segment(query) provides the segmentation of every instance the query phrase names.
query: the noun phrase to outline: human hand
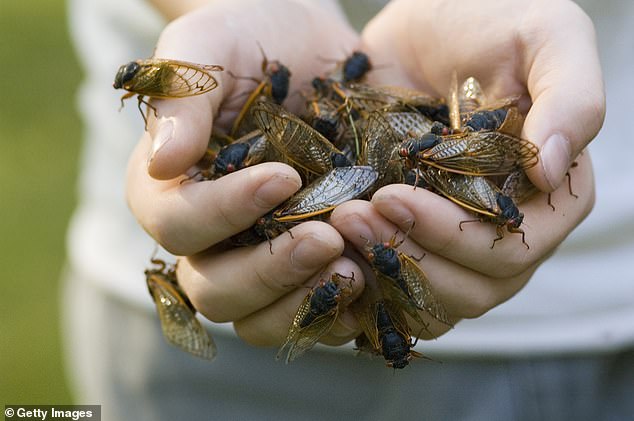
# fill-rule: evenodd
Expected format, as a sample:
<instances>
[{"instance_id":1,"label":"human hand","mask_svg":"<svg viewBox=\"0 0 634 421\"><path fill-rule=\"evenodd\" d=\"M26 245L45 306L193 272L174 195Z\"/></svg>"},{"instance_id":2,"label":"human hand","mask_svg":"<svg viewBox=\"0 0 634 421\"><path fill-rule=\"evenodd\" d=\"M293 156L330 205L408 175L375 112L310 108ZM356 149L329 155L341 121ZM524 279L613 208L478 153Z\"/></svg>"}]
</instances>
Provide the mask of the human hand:
<instances>
[{"instance_id":1,"label":"human hand","mask_svg":"<svg viewBox=\"0 0 634 421\"><path fill-rule=\"evenodd\" d=\"M453 70L457 71L459 78L474 76L480 81L487 96L496 99L522 94L521 107L528 112L522 135L540 147L539 164L527 171L532 182L543 191L551 191L555 212L548 206L546 194L538 194L520 205L529 250L520 242L520 236L508 233L490 249L495 233L493 224L468 224L459 229L459 222L475 218L448 200L424 190L402 185L390 185L376 192L370 203L357 201L344 204L333 212L331 223L348 240L362 249L367 241L386 241L397 228L405 232L416 222L400 249L407 254L415 256L427 255L420 263L433 285L436 297L446 305L449 314L457 318L477 318L517 293L541 264L590 211L594 201L594 184L589 154L578 155L601 127L604 115L604 94L592 23L574 3L567 1L543 1L521 2L484 0L476 2L437 0L420 1L394 0L370 22L363 31L364 51L368 52L377 68L369 75L373 83L415 87L436 96L447 96ZM577 198L570 194L563 179L574 159L579 165L570 171ZM435 336L449 329L430 319Z\"/></svg>"},{"instance_id":2,"label":"human hand","mask_svg":"<svg viewBox=\"0 0 634 421\"><path fill-rule=\"evenodd\" d=\"M394 0L366 26L363 35L364 48L381 69L371 72L373 82L417 87L433 95L443 97L448 94L452 72L457 71L459 81L471 75L479 80L488 98L498 99L521 94L520 106L527 114L522 135L540 148L539 164L527 171L532 182L542 191L553 191L561 184L569 167L578 155L597 134L603 123L605 112L605 96L593 25L587 15L570 0L535 0L526 2L487 0L468 2L457 0Z\"/></svg>"},{"instance_id":3,"label":"human hand","mask_svg":"<svg viewBox=\"0 0 634 421\"><path fill-rule=\"evenodd\" d=\"M127 196L132 211L146 231L171 253L187 257L178 260L178 279L197 310L212 321L220 322L233 321L237 333L248 342L259 345L278 345L283 342L295 311L308 291L304 286L315 284L331 270L348 276L354 273L353 297L363 288L363 275L353 261L341 257L344 245L340 235L328 224L316 222L302 224L292 229L292 236L285 233L272 241L272 255L266 242L258 246L230 249L223 246L224 240L252 225L261 216L299 189L301 182L298 173L284 164L268 163L241 170L214 181L180 183L183 174L203 156L213 126L227 129L246 98L243 94L255 88L253 82L233 78L224 72L214 74L220 85L207 94L180 99L152 100L157 116L149 112L148 132L143 135L129 162ZM220 64L235 75L260 77L262 57L258 45L262 46L269 60L278 59L292 71L290 95L286 105L292 107L302 100L292 92L307 86L313 76L327 70L334 65L319 58L348 53L357 46L359 39L335 6L327 1L276 0L272 1L218 1L175 20L162 33L155 52L155 57L177 59L206 64ZM339 344L352 339L356 326L351 314L344 313L341 321L322 342Z\"/></svg>"},{"instance_id":4,"label":"human hand","mask_svg":"<svg viewBox=\"0 0 634 421\"><path fill-rule=\"evenodd\" d=\"M396 231L400 230L399 239L408 236L398 250L410 256L423 257L418 264L422 268L430 282L436 299L444 305L453 322L463 318L477 318L515 295L528 281L539 266L589 213L594 202L594 181L589 154L585 153L578 157L578 166L571 170L572 188L577 197L571 194L566 183L550 194L555 211L548 204L548 193L538 193L518 206L525 216L520 228L524 230L526 242L530 248L525 247L519 234L504 232L504 238L490 247L496 236L495 224L484 222L466 224L460 229L459 222L475 219L474 215L450 201L425 189L399 184L385 186L374 194L371 201L350 201L336 208L329 221L343 237L362 252L368 241L374 243L388 240ZM426 339L439 336L449 330L449 326L443 324L425 314L421 314L423 320L431 325L420 336ZM418 333L422 327L412 324L412 333Z\"/></svg>"}]
</instances>

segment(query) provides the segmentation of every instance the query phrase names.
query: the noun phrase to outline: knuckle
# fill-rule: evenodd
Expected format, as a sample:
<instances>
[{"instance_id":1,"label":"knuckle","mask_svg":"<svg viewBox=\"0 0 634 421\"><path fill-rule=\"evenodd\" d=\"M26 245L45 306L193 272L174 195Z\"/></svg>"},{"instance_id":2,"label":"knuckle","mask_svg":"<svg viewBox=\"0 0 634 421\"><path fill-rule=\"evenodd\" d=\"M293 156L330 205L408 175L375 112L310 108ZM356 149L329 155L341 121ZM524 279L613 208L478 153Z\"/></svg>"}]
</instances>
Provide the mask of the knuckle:
<instances>
[{"instance_id":1,"label":"knuckle","mask_svg":"<svg viewBox=\"0 0 634 421\"><path fill-rule=\"evenodd\" d=\"M465 304L461 316L465 318L470 319L478 318L482 316L497 305L497 301L495 296L489 291L480 291L479 294L474 295L471 301Z\"/></svg>"},{"instance_id":2,"label":"knuckle","mask_svg":"<svg viewBox=\"0 0 634 421\"><path fill-rule=\"evenodd\" d=\"M243 320L238 320L233 323L236 334L239 338L249 345L259 347L267 347L276 346L280 344L282 340L277 338L277 335L273 335L268 329L264 329L259 326L254 326L253 321Z\"/></svg>"},{"instance_id":3,"label":"knuckle","mask_svg":"<svg viewBox=\"0 0 634 421\"><path fill-rule=\"evenodd\" d=\"M172 223L166 223L162 218L153 218L143 225L144 229L167 251L172 254L182 256L191 255L201 250L191 240L192 236L183 235L184 231L180 224Z\"/></svg>"},{"instance_id":4,"label":"knuckle","mask_svg":"<svg viewBox=\"0 0 634 421\"><path fill-rule=\"evenodd\" d=\"M588 126L586 129L588 138L593 138L598 133L602 126L605 118L606 111L605 94L602 88L599 92L593 93L589 93L582 98L578 104L580 110L579 114L584 116L584 118Z\"/></svg>"},{"instance_id":5,"label":"knuckle","mask_svg":"<svg viewBox=\"0 0 634 421\"><path fill-rule=\"evenodd\" d=\"M285 288L284 286L280 284L280 279L286 278L288 277L279 277L271 276L267 271L263 271L256 266L253 271L257 284L262 286L265 289L274 294L279 294L279 293L287 291L288 287ZM276 269L283 269L280 272L284 269L279 267Z\"/></svg>"},{"instance_id":6,"label":"knuckle","mask_svg":"<svg viewBox=\"0 0 634 421\"><path fill-rule=\"evenodd\" d=\"M527 268L533 263L529 248L528 250L522 245L511 244L509 247L515 249L514 251L506 254L505 258L494 267L494 271L488 274L497 279L503 279L515 277L526 271Z\"/></svg>"},{"instance_id":7,"label":"knuckle","mask_svg":"<svg viewBox=\"0 0 634 421\"><path fill-rule=\"evenodd\" d=\"M216 215L218 219L214 218L211 218L214 225L221 225L229 229L233 232L238 232L246 228L245 223L250 221L241 211L238 206L235 206L234 203L225 199L220 199L216 208Z\"/></svg>"}]
</instances>

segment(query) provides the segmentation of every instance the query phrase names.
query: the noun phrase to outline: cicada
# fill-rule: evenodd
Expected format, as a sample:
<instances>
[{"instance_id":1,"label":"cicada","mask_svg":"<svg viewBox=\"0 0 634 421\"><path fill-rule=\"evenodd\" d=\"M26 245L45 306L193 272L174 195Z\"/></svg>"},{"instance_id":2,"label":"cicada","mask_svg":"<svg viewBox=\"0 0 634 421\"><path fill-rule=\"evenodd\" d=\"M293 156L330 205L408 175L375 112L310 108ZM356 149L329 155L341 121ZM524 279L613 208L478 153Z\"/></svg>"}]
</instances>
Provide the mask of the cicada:
<instances>
[{"instance_id":1,"label":"cicada","mask_svg":"<svg viewBox=\"0 0 634 421\"><path fill-rule=\"evenodd\" d=\"M358 83L352 83L347 85L344 94L344 99L350 103L350 107L363 115L372 111L390 109L393 111L412 111L420 113L434 121L448 122L448 109L443 99L433 97L423 92L411 89L395 86L386 85L382 86L374 86Z\"/></svg>"},{"instance_id":2,"label":"cicada","mask_svg":"<svg viewBox=\"0 0 634 421\"><path fill-rule=\"evenodd\" d=\"M445 197L464 208L474 212L481 217L477 220L461 221L458 227L462 230L463 223L481 220L495 223L497 236L493 241L491 248L505 236L503 230L505 226L510 233L519 233L522 237L522 242L528 249L529 247L525 240L525 232L519 228L523 221L523 216L512 199L506 195L492 182L485 177L471 176L447 172L433 167L429 167L421 171L420 175L424 180Z\"/></svg>"},{"instance_id":3,"label":"cicada","mask_svg":"<svg viewBox=\"0 0 634 421\"><path fill-rule=\"evenodd\" d=\"M378 189L384 185L401 182L403 177L402 164L398 157L398 150L399 138L383 112L376 111L369 114L366 130L361 143L362 147L361 150L360 163L371 166L378 174L378 178L374 190Z\"/></svg>"},{"instance_id":4,"label":"cicada","mask_svg":"<svg viewBox=\"0 0 634 421\"><path fill-rule=\"evenodd\" d=\"M235 235L231 239L231 243L236 246L245 246L258 244L263 241L268 241L272 253L272 240L286 231L292 236L290 229L294 226L310 219L321 219L340 204L359 197L369 190L376 179L376 173L371 167L357 166L335 168L292 196L280 206L259 218L252 227Z\"/></svg>"},{"instance_id":5,"label":"cicada","mask_svg":"<svg viewBox=\"0 0 634 421\"><path fill-rule=\"evenodd\" d=\"M128 92L121 97L121 108L124 100L133 96L138 95L138 107L147 126L147 117L141 108L141 104L146 104L148 108L155 109L144 97L157 98L179 98L203 94L212 90L219 85L212 72L224 70L222 66L198 64L184 61L169 59L150 58L148 59L136 60L120 66L114 80L113 87L117 89L124 89Z\"/></svg>"},{"instance_id":6,"label":"cicada","mask_svg":"<svg viewBox=\"0 0 634 421\"><path fill-rule=\"evenodd\" d=\"M523 122L518 110L517 105L520 95L513 96L493 101L489 100L485 94L478 80L473 77L467 78L459 88L458 85L456 72L453 72L448 99L451 129L456 133L469 130L495 130L512 135L519 136Z\"/></svg>"},{"instance_id":7,"label":"cicada","mask_svg":"<svg viewBox=\"0 0 634 421\"><path fill-rule=\"evenodd\" d=\"M213 164L213 170L210 179L218 178L224 175L232 173L246 167L268 161L278 161L285 162L283 158L277 154L273 154L274 150L268 143L265 136L260 130L256 129L246 134L220 149Z\"/></svg>"},{"instance_id":8,"label":"cicada","mask_svg":"<svg viewBox=\"0 0 634 421\"><path fill-rule=\"evenodd\" d=\"M399 150L400 155L417 165L432 166L451 172L462 174L482 176L505 175L520 169L525 170L537 164L538 160L538 147L529 141L497 131L469 131L462 133L444 136L429 133L418 139L410 139L403 142Z\"/></svg>"},{"instance_id":9,"label":"cicada","mask_svg":"<svg viewBox=\"0 0 634 421\"><path fill-rule=\"evenodd\" d=\"M319 98L319 99L308 101L308 113L306 117L306 121L310 122L310 125L327 139L334 143L339 139L343 131L343 123L341 120L339 112L340 108L338 104L331 100L326 98Z\"/></svg>"},{"instance_id":10,"label":"cicada","mask_svg":"<svg viewBox=\"0 0 634 421\"><path fill-rule=\"evenodd\" d=\"M349 166L350 163L344 154L318 132L298 117L276 104L268 102L258 102L253 107L252 112L256 125L266 136L269 142L296 167L314 175L323 175L334 167Z\"/></svg>"},{"instance_id":11,"label":"cicada","mask_svg":"<svg viewBox=\"0 0 634 421\"><path fill-rule=\"evenodd\" d=\"M529 179L524 171L515 171L508 175L503 182L501 188L502 193L512 199L516 204L520 204L539 192L539 190ZM572 178L569 170L566 174L569 194L575 198L579 196L572 191ZM556 207L552 204L552 194L550 191L547 196L547 203L554 212ZM575 168L578 164L575 160L572 164L570 168Z\"/></svg>"},{"instance_id":12,"label":"cicada","mask_svg":"<svg viewBox=\"0 0 634 421\"><path fill-rule=\"evenodd\" d=\"M401 369L407 366L413 357L423 357L423 355L413 350L414 344L412 340L410 331L403 313L388 301L381 300L371 301L352 308L365 334L365 339L361 338L357 341L357 347L364 351L383 356L388 367Z\"/></svg>"},{"instance_id":13,"label":"cicada","mask_svg":"<svg viewBox=\"0 0 634 421\"><path fill-rule=\"evenodd\" d=\"M276 221L282 222L303 220L332 211L335 207L347 201L361 197L372 188L378 176L377 172L368 166L335 167L326 174L320 177L294 195L274 211L273 215Z\"/></svg>"},{"instance_id":14,"label":"cicada","mask_svg":"<svg viewBox=\"0 0 634 421\"><path fill-rule=\"evenodd\" d=\"M373 67L368 55L360 51L355 51L344 61L342 69L344 83L355 82L360 82Z\"/></svg>"},{"instance_id":15,"label":"cicada","mask_svg":"<svg viewBox=\"0 0 634 421\"><path fill-rule=\"evenodd\" d=\"M164 261L154 258L150 260L156 267L145 271L147 286L156 306L160 321L163 334L168 342L197 357L210 360L216 355L216 347L212 338L195 316L196 310L180 287L175 272L175 266L167 265Z\"/></svg>"},{"instance_id":16,"label":"cicada","mask_svg":"<svg viewBox=\"0 0 634 421\"><path fill-rule=\"evenodd\" d=\"M366 245L365 249L367 258L371 265L384 296L399 306L422 325L426 325L419 315L418 310L424 311L439 321L447 325L452 326L444 306L434 295L432 286L426 275L413 258L397 250L397 248L404 240L397 242L395 233L388 242L380 242L373 245Z\"/></svg>"},{"instance_id":17,"label":"cicada","mask_svg":"<svg viewBox=\"0 0 634 421\"><path fill-rule=\"evenodd\" d=\"M520 204L539 192L539 190L528 178L525 172L519 170L511 173L505 178L500 191L506 196L510 197L515 203ZM550 202L550 195L548 203L551 207L553 206Z\"/></svg>"},{"instance_id":18,"label":"cicada","mask_svg":"<svg viewBox=\"0 0 634 421\"><path fill-rule=\"evenodd\" d=\"M340 84L345 84L353 82L359 82L364 79L367 74L373 67L368 55L361 51L354 51L343 60L339 62L334 70L330 71L326 78L333 82Z\"/></svg>"},{"instance_id":19,"label":"cicada","mask_svg":"<svg viewBox=\"0 0 634 421\"><path fill-rule=\"evenodd\" d=\"M334 272L328 280L321 280L318 285L311 289L299 307L289 329L288 335L277 355L277 359L281 358L287 347L286 358L286 363L290 362L312 348L320 338L329 332L341 312L350 302L351 298L353 277L347 277Z\"/></svg>"},{"instance_id":20,"label":"cicada","mask_svg":"<svg viewBox=\"0 0 634 421\"><path fill-rule=\"evenodd\" d=\"M277 104L281 104L286 99L289 90L291 73L289 69L280 62L276 60L269 62L261 46L258 44L263 57L261 67L264 78L260 80L253 78L231 75L237 78L254 80L258 84L249 96L238 115L234 121L231 132L231 136L239 136L254 128L252 122L247 123L245 120L250 116L251 107L257 102L267 98Z\"/></svg>"},{"instance_id":21,"label":"cicada","mask_svg":"<svg viewBox=\"0 0 634 421\"><path fill-rule=\"evenodd\" d=\"M361 142L362 148L361 152L360 163L371 166L378 172L379 177L374 190L388 184L403 182L403 164L399 158L399 145L408 134L422 134L430 130L432 126L431 120L421 114L410 112L386 112L378 110L369 114L366 128Z\"/></svg>"}]
</instances>

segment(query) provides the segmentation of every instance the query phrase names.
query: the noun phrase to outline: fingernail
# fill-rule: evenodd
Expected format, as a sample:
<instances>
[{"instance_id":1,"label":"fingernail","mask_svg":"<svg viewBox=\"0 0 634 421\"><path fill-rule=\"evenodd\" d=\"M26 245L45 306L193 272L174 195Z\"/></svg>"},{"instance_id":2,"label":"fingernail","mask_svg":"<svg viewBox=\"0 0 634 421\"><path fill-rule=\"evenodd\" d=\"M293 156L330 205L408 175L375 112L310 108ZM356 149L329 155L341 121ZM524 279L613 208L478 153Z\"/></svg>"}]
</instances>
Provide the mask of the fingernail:
<instances>
[{"instance_id":1,"label":"fingernail","mask_svg":"<svg viewBox=\"0 0 634 421\"><path fill-rule=\"evenodd\" d=\"M322 266L327 262L335 258L340 250L312 235L307 235L297 244L291 253L291 262L294 267L304 269L314 269Z\"/></svg>"},{"instance_id":2,"label":"fingernail","mask_svg":"<svg viewBox=\"0 0 634 421\"><path fill-rule=\"evenodd\" d=\"M156 154L168 141L172 139L174 130L174 126L173 119L169 118L164 120L160 122L160 126L157 131L157 132L152 141L152 148L149 155L147 164L150 165Z\"/></svg>"},{"instance_id":3,"label":"fingernail","mask_svg":"<svg viewBox=\"0 0 634 421\"><path fill-rule=\"evenodd\" d=\"M557 188L561 184L570 165L571 149L570 143L565 137L560 134L554 134L548 138L541 151L542 165L546 180L553 190Z\"/></svg>"},{"instance_id":4,"label":"fingernail","mask_svg":"<svg viewBox=\"0 0 634 421\"><path fill-rule=\"evenodd\" d=\"M280 172L272 175L255 191L253 200L256 205L264 209L270 209L277 205L297 191L301 186L301 181L287 173Z\"/></svg>"},{"instance_id":5,"label":"fingernail","mask_svg":"<svg viewBox=\"0 0 634 421\"><path fill-rule=\"evenodd\" d=\"M378 195L373 196L372 201L373 204L380 213L385 217L400 227L410 226L415 220L414 216L407 206L402 203L398 197L390 193L384 194L379 193Z\"/></svg>"},{"instance_id":6,"label":"fingernail","mask_svg":"<svg viewBox=\"0 0 634 421\"><path fill-rule=\"evenodd\" d=\"M363 216L355 212L352 213L347 213L344 215L340 215L335 219L331 219L332 225L348 239L354 243L362 246L365 241L375 241L375 235L370 226L363 217Z\"/></svg>"}]
</instances>

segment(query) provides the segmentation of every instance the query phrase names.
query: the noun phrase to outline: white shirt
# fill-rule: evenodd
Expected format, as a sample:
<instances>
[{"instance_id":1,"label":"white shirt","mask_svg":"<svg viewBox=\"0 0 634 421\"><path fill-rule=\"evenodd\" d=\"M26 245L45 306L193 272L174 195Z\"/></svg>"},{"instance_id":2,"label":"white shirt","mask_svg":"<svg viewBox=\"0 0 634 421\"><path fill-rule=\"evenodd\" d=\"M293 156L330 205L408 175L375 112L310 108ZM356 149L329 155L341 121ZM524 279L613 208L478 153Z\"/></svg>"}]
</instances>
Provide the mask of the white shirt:
<instances>
[{"instance_id":1,"label":"white shirt","mask_svg":"<svg viewBox=\"0 0 634 421\"><path fill-rule=\"evenodd\" d=\"M606 351L632 345L634 341L634 271L629 259L634 257L634 166L631 162L634 156L631 127L634 65L634 3L628 0L597 2L579 1L595 22L606 84L608 107L606 122L598 137L590 146L597 183L597 200L593 212L561 245L555 256L542 265L525 288L510 300L477 319L462 321L451 331L436 340L423 343L424 351L470 355L495 354L511 355L560 352ZM69 2L71 30L87 75L79 93L78 106L86 124L80 184L80 204L73 217L68 236L68 250L70 263L80 276L121 299L152 310L153 305L146 287L143 272L148 265L155 243L137 224L126 205L124 191L127 160L143 129L143 122L133 99L118 113L120 92L111 87L118 66L134 59L151 56L154 45L165 22L153 9L140 0L73 0ZM211 327L217 331L231 329L229 324Z\"/></svg>"}]
</instances>

